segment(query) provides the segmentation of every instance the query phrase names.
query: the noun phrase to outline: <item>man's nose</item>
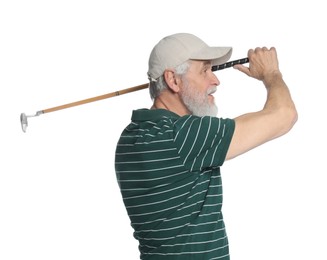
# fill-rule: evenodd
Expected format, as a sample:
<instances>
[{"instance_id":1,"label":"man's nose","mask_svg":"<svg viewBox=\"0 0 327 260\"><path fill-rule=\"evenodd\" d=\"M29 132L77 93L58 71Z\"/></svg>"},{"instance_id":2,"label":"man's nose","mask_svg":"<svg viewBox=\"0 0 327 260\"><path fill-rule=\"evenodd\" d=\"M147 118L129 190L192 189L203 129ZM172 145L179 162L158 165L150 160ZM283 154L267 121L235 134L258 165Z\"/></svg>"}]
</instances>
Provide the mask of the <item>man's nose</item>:
<instances>
[{"instance_id":1,"label":"man's nose","mask_svg":"<svg viewBox=\"0 0 327 260\"><path fill-rule=\"evenodd\" d=\"M212 72L212 84L216 84L214 85L219 86L220 84L220 82L218 78L215 74L215 73Z\"/></svg>"}]
</instances>

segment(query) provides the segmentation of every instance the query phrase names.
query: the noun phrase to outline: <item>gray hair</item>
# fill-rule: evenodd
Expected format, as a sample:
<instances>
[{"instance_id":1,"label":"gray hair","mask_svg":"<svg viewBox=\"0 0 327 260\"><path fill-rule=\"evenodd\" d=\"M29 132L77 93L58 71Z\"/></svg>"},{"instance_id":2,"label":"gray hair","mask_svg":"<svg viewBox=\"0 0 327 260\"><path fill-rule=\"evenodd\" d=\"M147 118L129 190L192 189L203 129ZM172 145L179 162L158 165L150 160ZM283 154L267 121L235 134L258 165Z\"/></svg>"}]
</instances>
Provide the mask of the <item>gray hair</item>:
<instances>
[{"instance_id":1,"label":"gray hair","mask_svg":"<svg viewBox=\"0 0 327 260\"><path fill-rule=\"evenodd\" d=\"M164 75L162 75L157 79L156 80L150 79L149 88L151 99L154 99L160 95L163 90L168 88L168 87L165 80ZM190 66L190 61L187 61L179 65L175 68L175 73L180 76L184 76L187 72Z\"/></svg>"}]
</instances>

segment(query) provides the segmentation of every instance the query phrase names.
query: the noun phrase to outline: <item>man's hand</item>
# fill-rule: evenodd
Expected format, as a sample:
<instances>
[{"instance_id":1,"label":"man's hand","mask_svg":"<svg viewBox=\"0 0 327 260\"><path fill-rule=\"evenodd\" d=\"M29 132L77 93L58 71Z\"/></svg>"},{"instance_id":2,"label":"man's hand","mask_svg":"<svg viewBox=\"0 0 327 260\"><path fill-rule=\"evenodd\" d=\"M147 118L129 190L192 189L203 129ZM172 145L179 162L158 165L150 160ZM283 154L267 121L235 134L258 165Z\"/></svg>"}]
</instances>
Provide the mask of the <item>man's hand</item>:
<instances>
[{"instance_id":1,"label":"man's hand","mask_svg":"<svg viewBox=\"0 0 327 260\"><path fill-rule=\"evenodd\" d=\"M249 67L242 65L238 64L233 67L244 73L249 76L257 79L263 81L270 78L273 75L280 74L277 55L276 49L273 47L269 49L265 48L267 47L260 48L259 47L254 49L256 50L250 49L248 52L249 63Z\"/></svg>"}]
</instances>

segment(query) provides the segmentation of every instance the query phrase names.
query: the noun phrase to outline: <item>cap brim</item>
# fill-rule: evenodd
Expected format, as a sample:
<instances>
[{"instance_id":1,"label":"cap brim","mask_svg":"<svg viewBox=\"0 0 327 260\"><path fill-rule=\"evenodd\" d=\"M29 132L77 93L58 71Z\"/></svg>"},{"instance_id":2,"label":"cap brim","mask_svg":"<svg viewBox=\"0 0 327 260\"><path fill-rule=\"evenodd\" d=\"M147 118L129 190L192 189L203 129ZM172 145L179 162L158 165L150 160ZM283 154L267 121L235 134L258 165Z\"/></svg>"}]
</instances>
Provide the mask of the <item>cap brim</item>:
<instances>
[{"instance_id":1,"label":"cap brim","mask_svg":"<svg viewBox=\"0 0 327 260\"><path fill-rule=\"evenodd\" d=\"M198 52L193 54L190 59L193 60L208 60L212 61L212 64L213 66L222 64L226 62L230 59L232 52L232 47L207 47Z\"/></svg>"}]
</instances>

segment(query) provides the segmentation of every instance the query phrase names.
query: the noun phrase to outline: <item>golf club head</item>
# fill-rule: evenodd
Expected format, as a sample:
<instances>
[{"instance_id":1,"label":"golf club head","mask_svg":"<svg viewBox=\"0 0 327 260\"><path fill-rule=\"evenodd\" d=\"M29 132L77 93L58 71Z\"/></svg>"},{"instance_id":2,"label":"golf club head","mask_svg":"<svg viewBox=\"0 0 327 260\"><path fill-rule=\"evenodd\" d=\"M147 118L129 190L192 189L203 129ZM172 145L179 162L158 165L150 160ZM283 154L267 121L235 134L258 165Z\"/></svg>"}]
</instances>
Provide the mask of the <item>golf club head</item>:
<instances>
[{"instance_id":1,"label":"golf club head","mask_svg":"<svg viewBox=\"0 0 327 260\"><path fill-rule=\"evenodd\" d=\"M27 117L25 113L21 113L20 117L21 125L23 132L26 132L26 129L28 125Z\"/></svg>"}]
</instances>

